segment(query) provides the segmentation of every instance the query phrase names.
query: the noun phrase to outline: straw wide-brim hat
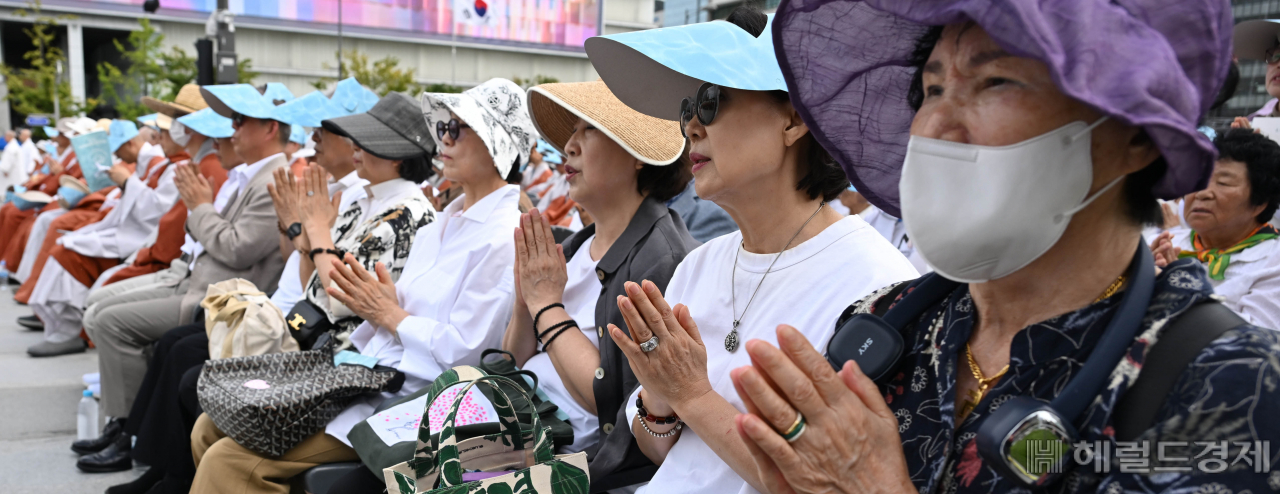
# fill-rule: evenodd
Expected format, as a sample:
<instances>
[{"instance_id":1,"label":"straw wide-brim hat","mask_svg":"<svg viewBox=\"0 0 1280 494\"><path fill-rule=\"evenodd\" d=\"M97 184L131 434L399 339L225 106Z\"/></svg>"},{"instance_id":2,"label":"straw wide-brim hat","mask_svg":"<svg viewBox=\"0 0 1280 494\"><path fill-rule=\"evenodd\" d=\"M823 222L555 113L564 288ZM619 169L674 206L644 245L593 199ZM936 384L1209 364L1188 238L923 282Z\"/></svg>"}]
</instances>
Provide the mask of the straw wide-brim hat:
<instances>
[{"instance_id":1,"label":"straw wide-brim hat","mask_svg":"<svg viewBox=\"0 0 1280 494\"><path fill-rule=\"evenodd\" d=\"M155 123L156 127L162 130L168 130L171 128L174 118L164 114L161 114L156 117Z\"/></svg>"},{"instance_id":2,"label":"straw wide-brim hat","mask_svg":"<svg viewBox=\"0 0 1280 494\"><path fill-rule=\"evenodd\" d=\"M622 103L609 89L602 80L589 82L542 84L529 89L530 113L535 126L544 139L562 153L578 119L582 119L607 135L635 158L649 165L667 165L677 161L686 146L677 121L665 120L643 114Z\"/></svg>"},{"instance_id":3,"label":"straw wide-brim hat","mask_svg":"<svg viewBox=\"0 0 1280 494\"><path fill-rule=\"evenodd\" d=\"M195 84L186 84L180 89L173 102L165 102L145 95L140 101L151 110L170 117L175 118L204 109L208 107L200 91L200 87Z\"/></svg>"},{"instance_id":4,"label":"straw wide-brim hat","mask_svg":"<svg viewBox=\"0 0 1280 494\"><path fill-rule=\"evenodd\" d=\"M59 180L59 186L69 187L84 193L87 194L91 193L86 184L72 176L68 175L62 175Z\"/></svg>"}]
</instances>

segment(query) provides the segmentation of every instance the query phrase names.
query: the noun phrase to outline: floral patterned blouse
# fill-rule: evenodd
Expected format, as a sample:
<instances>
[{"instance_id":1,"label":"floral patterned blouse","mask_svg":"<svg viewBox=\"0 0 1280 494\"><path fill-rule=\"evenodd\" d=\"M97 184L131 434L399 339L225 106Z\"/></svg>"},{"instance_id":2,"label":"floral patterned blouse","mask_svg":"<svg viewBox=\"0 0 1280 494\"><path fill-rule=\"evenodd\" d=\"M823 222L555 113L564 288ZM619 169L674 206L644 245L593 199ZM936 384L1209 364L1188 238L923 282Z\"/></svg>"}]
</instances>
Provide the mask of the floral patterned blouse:
<instances>
[{"instance_id":1,"label":"floral patterned blouse","mask_svg":"<svg viewBox=\"0 0 1280 494\"><path fill-rule=\"evenodd\" d=\"M1148 493L1155 492L1221 494L1280 492L1280 469L1275 464L1280 436L1280 333L1247 325L1229 331L1202 350L1178 380L1158 414L1154 427L1138 440L1151 440L1145 453L1130 443L1117 443L1110 421L1112 408L1137 375L1143 363L1145 350L1157 340L1160 328L1194 304L1213 295L1205 269L1187 259L1171 264L1159 275L1142 331L1126 358L1111 372L1109 385L1076 422L1080 442L1091 446L1082 453L1077 449L1075 466L1061 481L1043 491L1063 493ZM910 476L920 493L985 493L1030 492L987 465L977 452L975 436L985 418L1014 395L1027 395L1051 402L1086 360L1123 298L1116 296L1023 329L1011 343L1009 369L958 427L955 423L956 372L968 370L961 358L977 317L967 285L962 285L941 305L920 318L898 373L882 387L887 403L896 415ZM861 301L853 310L864 313L892 287L885 287Z\"/></svg>"},{"instance_id":2,"label":"floral patterned blouse","mask_svg":"<svg viewBox=\"0 0 1280 494\"><path fill-rule=\"evenodd\" d=\"M374 271L376 263L381 262L388 267L393 281L399 278L407 259L418 229L435 220L434 209L418 187L402 178L367 187L371 196L351 203L338 217L331 231L336 249L353 255L370 272ZM363 321L343 304L328 297L317 272L313 271L306 286L306 299L325 312L329 319L339 325L338 338L345 343L347 336ZM366 208L380 209L378 213L360 222Z\"/></svg>"}]
</instances>

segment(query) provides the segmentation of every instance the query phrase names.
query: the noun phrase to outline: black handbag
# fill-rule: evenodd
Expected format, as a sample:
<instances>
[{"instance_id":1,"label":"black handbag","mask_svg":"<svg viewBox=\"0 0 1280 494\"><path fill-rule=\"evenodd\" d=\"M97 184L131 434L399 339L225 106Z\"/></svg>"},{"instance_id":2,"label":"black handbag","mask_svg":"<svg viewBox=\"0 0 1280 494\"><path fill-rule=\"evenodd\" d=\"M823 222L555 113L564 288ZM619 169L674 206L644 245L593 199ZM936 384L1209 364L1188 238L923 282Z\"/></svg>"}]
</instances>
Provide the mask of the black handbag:
<instances>
[{"instance_id":1,"label":"black handbag","mask_svg":"<svg viewBox=\"0 0 1280 494\"><path fill-rule=\"evenodd\" d=\"M337 330L339 326L337 323L330 321L326 313L305 297L292 307L285 319L286 325L289 329L289 333L298 343L301 349L308 350L315 347L315 343L321 335Z\"/></svg>"}]
</instances>

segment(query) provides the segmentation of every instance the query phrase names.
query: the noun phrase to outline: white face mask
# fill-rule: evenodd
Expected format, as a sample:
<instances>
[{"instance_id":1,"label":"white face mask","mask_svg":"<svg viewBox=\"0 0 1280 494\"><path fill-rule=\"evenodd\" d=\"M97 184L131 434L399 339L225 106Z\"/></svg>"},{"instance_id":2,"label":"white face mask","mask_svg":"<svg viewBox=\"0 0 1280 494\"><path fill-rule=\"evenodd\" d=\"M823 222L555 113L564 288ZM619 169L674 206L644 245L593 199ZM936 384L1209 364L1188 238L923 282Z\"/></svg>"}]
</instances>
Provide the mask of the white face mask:
<instances>
[{"instance_id":1,"label":"white face mask","mask_svg":"<svg viewBox=\"0 0 1280 494\"><path fill-rule=\"evenodd\" d=\"M1032 263L1056 243L1063 234L1072 216L1123 179L1119 177L1086 199L1092 183L1091 131L1108 117L1104 117L1091 125L1076 121L1042 135L1009 146L995 147L956 143L915 136L910 137L900 184L901 209L908 235L925 261L944 277L960 282L977 283L1004 277Z\"/></svg>"},{"instance_id":2,"label":"white face mask","mask_svg":"<svg viewBox=\"0 0 1280 494\"><path fill-rule=\"evenodd\" d=\"M187 133L184 125L177 121L173 121L169 130L168 131L172 140L177 144L184 147L187 145L191 138L191 134Z\"/></svg>"}]
</instances>

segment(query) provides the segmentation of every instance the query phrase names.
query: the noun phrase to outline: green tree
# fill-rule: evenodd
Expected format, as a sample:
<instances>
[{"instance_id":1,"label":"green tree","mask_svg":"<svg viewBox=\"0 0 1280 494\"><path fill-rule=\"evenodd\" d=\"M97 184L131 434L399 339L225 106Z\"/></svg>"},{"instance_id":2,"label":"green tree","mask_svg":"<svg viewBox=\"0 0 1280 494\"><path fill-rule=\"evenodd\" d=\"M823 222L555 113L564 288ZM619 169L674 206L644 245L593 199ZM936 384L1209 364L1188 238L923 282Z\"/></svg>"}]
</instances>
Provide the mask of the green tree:
<instances>
[{"instance_id":1,"label":"green tree","mask_svg":"<svg viewBox=\"0 0 1280 494\"><path fill-rule=\"evenodd\" d=\"M114 106L122 119L132 120L151 111L138 100L143 96L150 96L160 98L167 94L175 94L184 82L174 85L175 81L169 79L170 74L161 63L164 36L157 31L145 17L139 20L141 29L131 32L127 38L128 49L118 40L112 41L126 63L124 70L108 62L102 62L97 67L100 82L102 86L102 97L105 102ZM189 72L178 76L192 74Z\"/></svg>"},{"instance_id":2,"label":"green tree","mask_svg":"<svg viewBox=\"0 0 1280 494\"><path fill-rule=\"evenodd\" d=\"M173 46L169 52L158 52L159 64L165 69L161 75L162 79L161 92L157 98L166 101L173 101L181 87L195 81L197 73L196 60L179 47Z\"/></svg>"},{"instance_id":3,"label":"green tree","mask_svg":"<svg viewBox=\"0 0 1280 494\"><path fill-rule=\"evenodd\" d=\"M0 76L4 77L8 92L6 98L17 113L26 114L54 114L54 94L56 93L61 115L70 115L82 112L97 105L97 100L90 100L80 104L72 100L69 80L60 80L57 74L59 65L65 66L67 59L63 50L56 46L56 27L60 21L75 18L75 16L53 16L44 14L40 0L35 0L28 4L28 8L14 11L14 15L21 17L32 17L32 27L22 29L35 47L22 56L31 65L27 68L19 68L6 64L0 64Z\"/></svg>"},{"instance_id":4,"label":"green tree","mask_svg":"<svg viewBox=\"0 0 1280 494\"><path fill-rule=\"evenodd\" d=\"M342 72L349 77L353 77L360 83L368 87L381 97L391 92L400 92L410 94L418 94L424 90L424 86L414 81L414 68L401 68L399 59L393 56L388 56L378 60L370 62L368 55L353 49L343 52ZM332 78L323 78L311 84L319 90L323 90L337 80ZM324 68L330 70L334 68L327 63L323 63ZM432 85L437 86L452 87L443 85ZM444 91L448 92L461 92L459 91Z\"/></svg>"},{"instance_id":5,"label":"green tree","mask_svg":"<svg viewBox=\"0 0 1280 494\"><path fill-rule=\"evenodd\" d=\"M238 83L252 84L253 80L261 74L252 70L252 61L249 57L238 61L237 65Z\"/></svg>"}]
</instances>

